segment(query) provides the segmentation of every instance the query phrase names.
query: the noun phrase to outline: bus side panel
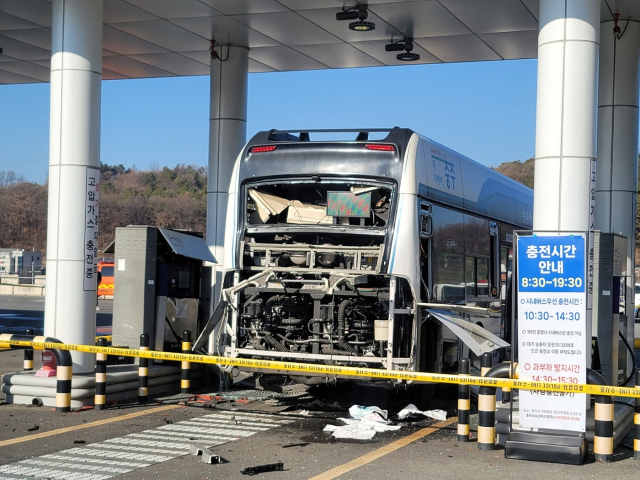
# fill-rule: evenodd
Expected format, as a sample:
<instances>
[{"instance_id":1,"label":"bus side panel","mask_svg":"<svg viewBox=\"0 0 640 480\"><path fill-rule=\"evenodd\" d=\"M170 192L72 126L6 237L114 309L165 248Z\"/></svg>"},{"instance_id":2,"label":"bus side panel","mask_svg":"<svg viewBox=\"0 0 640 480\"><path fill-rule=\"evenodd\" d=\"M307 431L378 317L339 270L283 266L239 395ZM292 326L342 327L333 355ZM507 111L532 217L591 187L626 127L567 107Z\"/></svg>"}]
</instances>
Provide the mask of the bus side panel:
<instances>
[{"instance_id":1,"label":"bus side panel","mask_svg":"<svg viewBox=\"0 0 640 480\"><path fill-rule=\"evenodd\" d=\"M235 269L239 268L238 262L240 245L240 240L238 236L241 207L241 198L239 194L240 189L238 177L239 164L244 153L244 149L237 160L232 175L228 190L229 194L226 212L226 220L224 224L224 254L222 258L216 258L218 265L215 269ZM209 238L209 232L207 232L207 238Z\"/></svg>"},{"instance_id":2,"label":"bus side panel","mask_svg":"<svg viewBox=\"0 0 640 480\"><path fill-rule=\"evenodd\" d=\"M388 273L407 277L415 292L420 292L419 280L420 276L419 265L419 235L418 226L419 214L417 207L418 178L416 174L424 164L419 155L421 148L421 140L419 136L414 134L411 138L406 150L401 181L392 243L390 247L391 250Z\"/></svg>"},{"instance_id":3,"label":"bus side panel","mask_svg":"<svg viewBox=\"0 0 640 480\"><path fill-rule=\"evenodd\" d=\"M454 206L463 207L464 188L464 184L461 173L460 158L456 153L443 147L436 143L425 140L424 150L426 169L426 177L421 178L423 182L426 182L429 198L435 200Z\"/></svg>"},{"instance_id":4,"label":"bus side panel","mask_svg":"<svg viewBox=\"0 0 640 480\"><path fill-rule=\"evenodd\" d=\"M409 279L414 291L419 292L419 262L418 225L417 196L409 194L400 194L399 199L395 229L391 250L389 265L389 274L403 276Z\"/></svg>"}]
</instances>

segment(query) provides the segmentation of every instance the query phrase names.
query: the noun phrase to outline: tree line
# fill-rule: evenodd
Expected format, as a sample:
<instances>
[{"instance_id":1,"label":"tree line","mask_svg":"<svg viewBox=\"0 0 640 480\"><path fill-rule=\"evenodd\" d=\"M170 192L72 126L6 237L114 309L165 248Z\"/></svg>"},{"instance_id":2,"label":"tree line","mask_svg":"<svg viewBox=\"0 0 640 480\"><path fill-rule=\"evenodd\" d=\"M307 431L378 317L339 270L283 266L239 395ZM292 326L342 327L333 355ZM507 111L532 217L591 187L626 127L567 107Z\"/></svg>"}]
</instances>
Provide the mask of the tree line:
<instances>
[{"instance_id":1,"label":"tree line","mask_svg":"<svg viewBox=\"0 0 640 480\"><path fill-rule=\"evenodd\" d=\"M206 225L206 201L207 173L204 167L180 164L173 168L155 168L148 171L126 168L122 165L102 164L99 203L99 250L103 250L114 238L116 227L130 225L151 225L166 228L173 228L204 232ZM48 185L28 182L14 172L0 171L0 247L41 251L46 256L47 196Z\"/></svg>"},{"instance_id":2,"label":"tree line","mask_svg":"<svg viewBox=\"0 0 640 480\"><path fill-rule=\"evenodd\" d=\"M530 188L534 189L534 157L522 162L519 160L504 163L493 169L498 172L523 184ZM640 257L640 195L638 195L636 202L636 227L635 231L636 251L636 258ZM638 192L640 190L640 168L637 177ZM640 163L640 153L638 157Z\"/></svg>"},{"instance_id":3,"label":"tree line","mask_svg":"<svg viewBox=\"0 0 640 480\"><path fill-rule=\"evenodd\" d=\"M99 232L99 249L103 250L113 240L116 227L130 225L151 225L165 228L175 228L204 232L206 225L206 199L207 173L204 167L180 164L173 168L158 167L143 171L118 165L101 164ZM47 185L28 182L21 176L12 171L0 171L0 247L32 249L46 253ZM530 158L523 162L519 160L501 163L495 170L529 187L534 188L534 159ZM640 245L640 200L639 196L636 220L636 242ZM640 173L637 181L640 189Z\"/></svg>"}]
</instances>

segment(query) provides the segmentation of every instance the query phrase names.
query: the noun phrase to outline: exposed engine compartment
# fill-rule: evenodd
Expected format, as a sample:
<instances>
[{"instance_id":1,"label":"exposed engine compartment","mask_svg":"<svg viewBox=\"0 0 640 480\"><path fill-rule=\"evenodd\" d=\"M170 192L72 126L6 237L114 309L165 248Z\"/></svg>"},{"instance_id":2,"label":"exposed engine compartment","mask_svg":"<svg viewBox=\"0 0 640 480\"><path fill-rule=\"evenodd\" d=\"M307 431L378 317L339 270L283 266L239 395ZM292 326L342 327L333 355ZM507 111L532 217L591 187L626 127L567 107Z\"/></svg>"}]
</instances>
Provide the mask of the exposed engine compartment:
<instances>
[{"instance_id":1,"label":"exposed engine compartment","mask_svg":"<svg viewBox=\"0 0 640 480\"><path fill-rule=\"evenodd\" d=\"M384 274L389 253L385 246L390 226L389 221L394 205L397 185L390 181L359 180L314 176L304 178L248 183L243 186L244 208L240 220L244 226L237 255L239 269L230 285L233 293L228 300L234 306L230 324L235 337L231 346L231 355L258 358L296 359L333 364L407 368L415 348L415 296L407 280Z\"/></svg>"},{"instance_id":2,"label":"exposed engine compartment","mask_svg":"<svg viewBox=\"0 0 640 480\"><path fill-rule=\"evenodd\" d=\"M354 362L365 364L381 364L387 357L391 346L393 356L407 359L411 355L413 320L408 308L414 300L406 282L400 287L392 286L390 277L383 275L305 275L277 272L262 285L253 285L243 289L238 296L238 346L245 354L250 351L275 353L279 351L278 357L293 357L301 355L310 358ZM389 310L404 308L407 314L399 314L390 322ZM394 333L390 339L390 325Z\"/></svg>"}]
</instances>

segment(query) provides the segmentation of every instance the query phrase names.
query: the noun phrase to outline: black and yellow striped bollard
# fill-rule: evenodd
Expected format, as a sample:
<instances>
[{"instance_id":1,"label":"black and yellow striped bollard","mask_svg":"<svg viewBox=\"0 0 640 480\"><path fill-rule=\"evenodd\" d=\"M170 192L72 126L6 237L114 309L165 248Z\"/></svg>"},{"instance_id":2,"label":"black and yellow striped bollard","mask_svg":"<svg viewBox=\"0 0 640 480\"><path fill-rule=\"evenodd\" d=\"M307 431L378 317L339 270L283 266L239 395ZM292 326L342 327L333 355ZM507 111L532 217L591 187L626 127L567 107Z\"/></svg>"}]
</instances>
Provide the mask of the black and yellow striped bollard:
<instances>
[{"instance_id":1,"label":"black and yellow striped bollard","mask_svg":"<svg viewBox=\"0 0 640 480\"><path fill-rule=\"evenodd\" d=\"M32 371L34 363L34 351L31 347L31 349L24 349L24 354L23 371ZM26 329L26 335L30 336L34 336L34 329Z\"/></svg>"},{"instance_id":2,"label":"black and yellow striped bollard","mask_svg":"<svg viewBox=\"0 0 640 480\"><path fill-rule=\"evenodd\" d=\"M96 410L101 410L105 409L106 399L106 382L107 360L107 353L97 353L96 358L95 392L94 406ZM107 340L104 338L99 338L97 342L97 347L107 347Z\"/></svg>"},{"instance_id":3,"label":"black and yellow striped bollard","mask_svg":"<svg viewBox=\"0 0 640 480\"><path fill-rule=\"evenodd\" d=\"M469 423L470 411L470 386L460 384L458 387L458 415L457 438L458 442L469 442L470 438L470 427ZM470 362L468 358L463 358L460 362L460 369L459 376L470 376Z\"/></svg>"},{"instance_id":4,"label":"black and yellow striped bollard","mask_svg":"<svg viewBox=\"0 0 640 480\"><path fill-rule=\"evenodd\" d=\"M138 403L146 403L148 396L148 375L149 371L148 367L149 363L149 359L145 358L140 358L139 362L138 379ZM140 351L149 351L149 334L141 334L140 339Z\"/></svg>"},{"instance_id":5,"label":"black and yellow striped bollard","mask_svg":"<svg viewBox=\"0 0 640 480\"><path fill-rule=\"evenodd\" d=\"M483 450L491 450L495 449L495 421L496 399L496 387L482 386L479 388L478 403L478 449ZM484 378L492 366L492 357L491 353L483 353L481 360L481 374Z\"/></svg>"},{"instance_id":6,"label":"black and yellow striped bollard","mask_svg":"<svg viewBox=\"0 0 640 480\"><path fill-rule=\"evenodd\" d=\"M635 401L634 426L634 459L640 461L640 398L636 398ZM635 385L636 389L640 389L640 370L636 370Z\"/></svg>"},{"instance_id":7,"label":"black and yellow striped bollard","mask_svg":"<svg viewBox=\"0 0 640 480\"><path fill-rule=\"evenodd\" d=\"M598 462L608 463L612 461L613 457L613 436L614 408L613 397L604 395L599 395L595 396L594 417L595 422L593 448L595 459Z\"/></svg>"},{"instance_id":8,"label":"black and yellow striped bollard","mask_svg":"<svg viewBox=\"0 0 640 480\"><path fill-rule=\"evenodd\" d=\"M190 391L190 374L191 362L187 361L181 361L181 394L188 394ZM188 329L183 332L182 347L182 354L191 354L191 333Z\"/></svg>"}]
</instances>

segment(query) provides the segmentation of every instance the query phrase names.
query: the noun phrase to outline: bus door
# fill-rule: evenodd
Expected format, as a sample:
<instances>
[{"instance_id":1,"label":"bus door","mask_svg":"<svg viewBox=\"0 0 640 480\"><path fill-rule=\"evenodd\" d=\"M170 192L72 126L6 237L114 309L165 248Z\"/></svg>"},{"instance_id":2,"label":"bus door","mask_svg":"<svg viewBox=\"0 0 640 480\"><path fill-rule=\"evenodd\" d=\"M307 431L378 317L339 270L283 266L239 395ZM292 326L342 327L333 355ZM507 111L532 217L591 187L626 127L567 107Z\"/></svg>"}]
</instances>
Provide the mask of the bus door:
<instances>
[{"instance_id":1,"label":"bus door","mask_svg":"<svg viewBox=\"0 0 640 480\"><path fill-rule=\"evenodd\" d=\"M420 271L420 293L421 301L426 302L431 302L431 255L428 254L431 252L431 243L433 235L432 208L431 204L422 199L419 199L419 249Z\"/></svg>"},{"instance_id":2,"label":"bus door","mask_svg":"<svg viewBox=\"0 0 640 480\"><path fill-rule=\"evenodd\" d=\"M500 299L502 316L502 338L507 341L511 342L511 295L512 289L510 288L513 268L513 236L511 233L501 232L500 251Z\"/></svg>"}]
</instances>

